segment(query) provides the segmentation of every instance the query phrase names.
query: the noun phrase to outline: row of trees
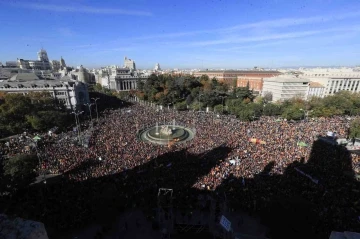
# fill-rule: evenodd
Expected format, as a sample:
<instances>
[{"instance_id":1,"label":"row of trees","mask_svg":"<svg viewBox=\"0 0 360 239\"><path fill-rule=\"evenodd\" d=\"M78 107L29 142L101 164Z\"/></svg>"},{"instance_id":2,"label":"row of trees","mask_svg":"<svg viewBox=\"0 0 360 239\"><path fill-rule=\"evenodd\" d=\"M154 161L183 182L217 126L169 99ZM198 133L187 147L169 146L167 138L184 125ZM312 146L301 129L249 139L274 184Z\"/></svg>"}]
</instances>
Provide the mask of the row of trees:
<instances>
[{"instance_id":1,"label":"row of trees","mask_svg":"<svg viewBox=\"0 0 360 239\"><path fill-rule=\"evenodd\" d=\"M50 94L43 92L36 92L25 95L19 94L0 94L0 138L8 135L20 133L26 131L42 131L47 130L56 126L60 128L66 127L69 121L69 115L64 105L52 98Z\"/></svg>"},{"instance_id":2,"label":"row of trees","mask_svg":"<svg viewBox=\"0 0 360 239\"><path fill-rule=\"evenodd\" d=\"M190 108L196 110L203 109L204 107L217 108L224 108L221 106L225 105L225 101L234 100L242 102L251 102L254 98L248 87L238 88L234 87L230 92L230 85L218 81L214 78L210 79L205 75L199 78L191 77L193 76L175 77L168 75L151 75L145 82L139 81L137 91L133 93L140 99L163 105L175 105L177 109L182 110Z\"/></svg>"},{"instance_id":3,"label":"row of trees","mask_svg":"<svg viewBox=\"0 0 360 239\"><path fill-rule=\"evenodd\" d=\"M270 102L272 96L268 95L261 97L255 97L249 87L238 87L220 82L215 79L210 79L205 75L197 78L190 76L178 77L174 77L170 75L152 75L144 82L138 81L138 91L129 94L135 94L138 98L166 106L174 104L178 110L192 109L197 110L207 107L217 112L233 114L245 121L256 119L262 115L269 116L277 116L285 118L289 120L298 120L309 117L328 117L334 115L358 115L360 112L360 94L346 91L336 93L336 94L322 98L314 97L306 101L300 98L294 98L281 102Z\"/></svg>"}]
</instances>

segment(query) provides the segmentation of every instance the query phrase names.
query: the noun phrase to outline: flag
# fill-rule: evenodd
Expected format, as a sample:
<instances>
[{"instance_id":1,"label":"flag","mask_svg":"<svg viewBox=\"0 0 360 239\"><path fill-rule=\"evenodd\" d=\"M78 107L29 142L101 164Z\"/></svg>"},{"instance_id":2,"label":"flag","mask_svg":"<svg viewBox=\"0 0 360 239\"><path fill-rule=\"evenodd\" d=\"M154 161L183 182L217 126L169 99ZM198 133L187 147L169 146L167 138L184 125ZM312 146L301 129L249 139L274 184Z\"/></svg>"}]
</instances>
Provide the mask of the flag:
<instances>
[{"instance_id":1,"label":"flag","mask_svg":"<svg viewBox=\"0 0 360 239\"><path fill-rule=\"evenodd\" d=\"M306 142L300 141L296 143L298 144L297 145L301 147L308 147L308 144L304 143Z\"/></svg>"}]
</instances>

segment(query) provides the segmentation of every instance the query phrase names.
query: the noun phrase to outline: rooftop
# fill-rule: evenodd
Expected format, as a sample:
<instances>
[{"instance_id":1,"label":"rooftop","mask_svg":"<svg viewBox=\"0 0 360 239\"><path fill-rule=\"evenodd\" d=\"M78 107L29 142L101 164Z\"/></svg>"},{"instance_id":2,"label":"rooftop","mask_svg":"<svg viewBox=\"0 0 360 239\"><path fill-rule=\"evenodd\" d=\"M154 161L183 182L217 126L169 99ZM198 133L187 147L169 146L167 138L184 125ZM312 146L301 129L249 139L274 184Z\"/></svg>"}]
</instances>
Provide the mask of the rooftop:
<instances>
[{"instance_id":1,"label":"rooftop","mask_svg":"<svg viewBox=\"0 0 360 239\"><path fill-rule=\"evenodd\" d=\"M237 74L235 73L242 74L282 74L281 72L277 71L269 71L249 70L219 70L221 71L214 70L210 70L208 71L204 71L194 72L197 73L228 73L232 73Z\"/></svg>"},{"instance_id":2,"label":"rooftop","mask_svg":"<svg viewBox=\"0 0 360 239\"><path fill-rule=\"evenodd\" d=\"M20 73L13 75L9 80L9 81L14 82L28 81L39 80L39 78L36 74L32 73Z\"/></svg>"},{"instance_id":3,"label":"rooftop","mask_svg":"<svg viewBox=\"0 0 360 239\"><path fill-rule=\"evenodd\" d=\"M310 82L309 85L311 88L323 88L325 87L321 84L317 82Z\"/></svg>"},{"instance_id":4,"label":"rooftop","mask_svg":"<svg viewBox=\"0 0 360 239\"><path fill-rule=\"evenodd\" d=\"M67 85L71 87L75 84L84 84L81 82L75 81L71 81L51 80L38 80L26 81L14 82L2 80L0 80L0 88L40 88L59 87L64 87Z\"/></svg>"},{"instance_id":5,"label":"rooftop","mask_svg":"<svg viewBox=\"0 0 360 239\"><path fill-rule=\"evenodd\" d=\"M268 78L264 78L264 82L269 82L290 83L309 83L310 81L310 80L306 78L298 77L291 75L280 75L280 76Z\"/></svg>"}]
</instances>

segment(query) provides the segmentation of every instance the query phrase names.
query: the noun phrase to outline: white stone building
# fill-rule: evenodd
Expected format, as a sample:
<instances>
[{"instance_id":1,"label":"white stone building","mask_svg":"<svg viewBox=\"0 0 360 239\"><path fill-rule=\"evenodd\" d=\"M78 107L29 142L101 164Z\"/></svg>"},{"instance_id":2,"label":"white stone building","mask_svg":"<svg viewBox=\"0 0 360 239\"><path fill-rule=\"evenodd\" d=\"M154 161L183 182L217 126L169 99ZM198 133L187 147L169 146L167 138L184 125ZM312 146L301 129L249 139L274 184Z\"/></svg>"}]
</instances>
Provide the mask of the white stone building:
<instances>
[{"instance_id":1,"label":"white stone building","mask_svg":"<svg viewBox=\"0 0 360 239\"><path fill-rule=\"evenodd\" d=\"M60 61L54 60L53 60L50 62L52 70L58 72L60 69Z\"/></svg>"},{"instance_id":2,"label":"white stone building","mask_svg":"<svg viewBox=\"0 0 360 239\"><path fill-rule=\"evenodd\" d=\"M136 67L135 62L134 60L128 59L125 55L124 62L124 68L127 68L133 71L136 71Z\"/></svg>"},{"instance_id":3,"label":"white stone building","mask_svg":"<svg viewBox=\"0 0 360 239\"><path fill-rule=\"evenodd\" d=\"M97 72L96 77L96 82L100 84L104 87L119 91L128 91L137 89L138 80L146 80L149 76L139 73L141 72L136 71L135 62L125 57L125 61L124 63L125 67L121 67L114 65L108 66L101 69Z\"/></svg>"},{"instance_id":4,"label":"white stone building","mask_svg":"<svg viewBox=\"0 0 360 239\"><path fill-rule=\"evenodd\" d=\"M301 69L302 76L308 79L313 82L321 83L325 88L321 97L334 94L335 93L342 90L354 92L359 92L360 90L359 83L360 85L360 72L354 70L350 68L344 68L334 69L330 68L326 69L320 68L313 69Z\"/></svg>"},{"instance_id":5,"label":"white stone building","mask_svg":"<svg viewBox=\"0 0 360 239\"><path fill-rule=\"evenodd\" d=\"M30 60L18 59L18 65L21 69L25 69L44 70L51 70L51 66L47 53L44 49L42 49L37 53L38 55L38 60Z\"/></svg>"},{"instance_id":6,"label":"white stone building","mask_svg":"<svg viewBox=\"0 0 360 239\"><path fill-rule=\"evenodd\" d=\"M317 82L310 82L309 85L306 98L309 99L312 97L323 97L325 91L325 87L321 84Z\"/></svg>"},{"instance_id":7,"label":"white stone building","mask_svg":"<svg viewBox=\"0 0 360 239\"><path fill-rule=\"evenodd\" d=\"M279 101L283 101L287 99L290 99L294 97L299 97L305 100L308 90L309 80L305 78L300 78L295 76L289 75L280 75L280 76L268 78L264 78L262 95L264 96L265 94L270 93L272 94L272 101L274 102Z\"/></svg>"},{"instance_id":8,"label":"white stone building","mask_svg":"<svg viewBox=\"0 0 360 239\"><path fill-rule=\"evenodd\" d=\"M90 102L89 97L87 85L82 82L76 81L70 79L54 80L41 80L36 74L32 73L20 73L13 75L9 80L0 80L0 92L12 93L16 93L27 94L31 92L48 92L57 100L65 104L67 108L73 110L77 109L81 109L83 105Z\"/></svg>"}]
</instances>

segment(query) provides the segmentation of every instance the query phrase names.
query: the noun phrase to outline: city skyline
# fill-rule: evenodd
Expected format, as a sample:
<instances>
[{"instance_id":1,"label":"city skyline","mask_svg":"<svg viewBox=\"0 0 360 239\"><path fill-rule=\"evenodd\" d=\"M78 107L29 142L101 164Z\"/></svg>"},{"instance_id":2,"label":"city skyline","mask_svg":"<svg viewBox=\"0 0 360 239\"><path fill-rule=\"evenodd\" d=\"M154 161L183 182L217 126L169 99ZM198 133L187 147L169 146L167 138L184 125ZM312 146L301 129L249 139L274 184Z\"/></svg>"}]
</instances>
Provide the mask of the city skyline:
<instances>
[{"instance_id":1,"label":"city skyline","mask_svg":"<svg viewBox=\"0 0 360 239\"><path fill-rule=\"evenodd\" d=\"M89 68L96 68L107 65L122 65L124 56L134 59L139 69L152 69L158 62L163 69L172 68L248 68L256 66L266 68L274 68L296 66L352 66L359 65L360 15L360 3L356 1L321 0L292 2L283 0L255 1L242 2L238 1L186 1L171 2L134 0L120 3L116 1L108 1L106 7L99 2L82 0L57 2L52 0L30 3L21 1L11 2L0 2L0 21L3 35L0 39L0 62L12 61L18 58L29 59L36 59L36 53L42 48L47 49L50 60L59 60L62 55L69 65L83 65Z\"/></svg>"}]
</instances>

